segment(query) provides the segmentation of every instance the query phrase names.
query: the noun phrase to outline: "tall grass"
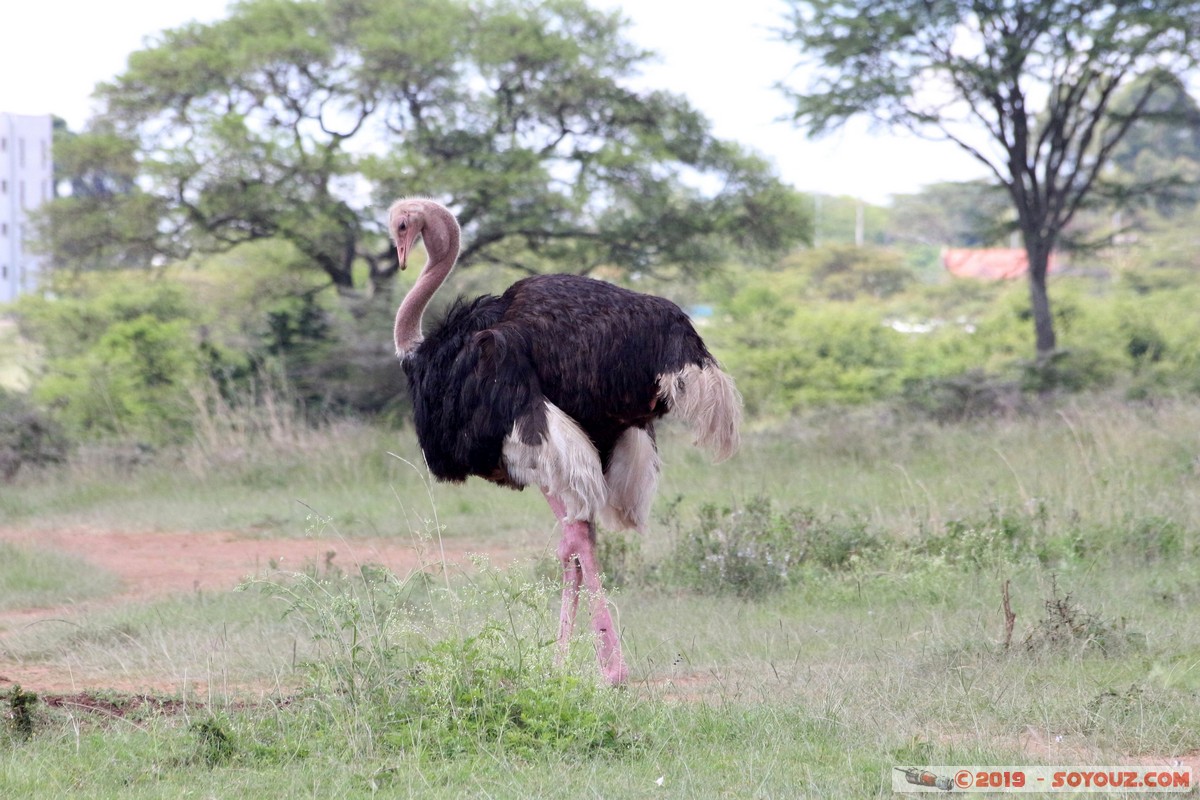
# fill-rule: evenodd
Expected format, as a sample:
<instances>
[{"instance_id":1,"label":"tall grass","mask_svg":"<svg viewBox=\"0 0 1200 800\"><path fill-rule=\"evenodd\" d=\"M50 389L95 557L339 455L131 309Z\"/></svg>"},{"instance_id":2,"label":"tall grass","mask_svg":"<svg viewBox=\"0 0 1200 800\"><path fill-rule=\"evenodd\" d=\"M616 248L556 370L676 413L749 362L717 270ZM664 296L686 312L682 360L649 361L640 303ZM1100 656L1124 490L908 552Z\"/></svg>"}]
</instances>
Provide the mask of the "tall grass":
<instances>
[{"instance_id":1,"label":"tall grass","mask_svg":"<svg viewBox=\"0 0 1200 800\"><path fill-rule=\"evenodd\" d=\"M490 493L485 497L441 485L431 488L412 432L377 427L349 418L307 419L290 399L267 383L257 393L233 403L210 391L194 393L196 433L189 442L177 448L154 449L134 443L102 443L81 447L63 469L31 471L0 497L0 525L29 527L86 525L129 530L240 530L257 535L294 535L314 511L331 519L345 536L407 536L409 529L402 510L428 507L431 492L443 517L458 530L469 530L472 540L487 540L543 526L532 523L530 494Z\"/></svg>"},{"instance_id":2,"label":"tall grass","mask_svg":"<svg viewBox=\"0 0 1200 800\"><path fill-rule=\"evenodd\" d=\"M1133 405L1106 398L1079 398L1024 416L941 425L882 408L816 415L750 434L741 455L715 468L669 425L659 441L665 464L658 510L676 503L677 511L692 520L705 503L730 504L762 495L825 515L852 515L900 536L915 536L986 508L1003 512L1038 513L1106 535L1121 535L1151 516L1190 529L1200 526L1200 495L1190 489L1200 468L1200 407L1183 400ZM304 426L284 407L267 403L241 409L214 408L194 442L175 451L85 450L64 468L30 472L0 496L0 524L27 527L80 524L131 529L231 529L285 535L303 525L311 508L332 520L344 535L408 535L398 507L425 508L431 495L449 536L472 540L540 541L551 533L552 521L538 494L499 491L483 485L428 487L420 452L410 431L384 429L353 421ZM662 547L661 537L651 537L648 548Z\"/></svg>"},{"instance_id":3,"label":"tall grass","mask_svg":"<svg viewBox=\"0 0 1200 800\"><path fill-rule=\"evenodd\" d=\"M984 508L1043 512L1056 520L1077 520L1107 531L1151 513L1193 528L1200 525L1200 496L1191 490L1200 468L1200 407L1183 400L1136 406L1103 398L1074 400L1033 415L949 425L910 419L885 409L818 415L758 434L731 468L710 470L688 453L681 464L669 463L663 479L663 495L748 498L759 494L826 513L857 514L899 534L910 535Z\"/></svg>"}]
</instances>

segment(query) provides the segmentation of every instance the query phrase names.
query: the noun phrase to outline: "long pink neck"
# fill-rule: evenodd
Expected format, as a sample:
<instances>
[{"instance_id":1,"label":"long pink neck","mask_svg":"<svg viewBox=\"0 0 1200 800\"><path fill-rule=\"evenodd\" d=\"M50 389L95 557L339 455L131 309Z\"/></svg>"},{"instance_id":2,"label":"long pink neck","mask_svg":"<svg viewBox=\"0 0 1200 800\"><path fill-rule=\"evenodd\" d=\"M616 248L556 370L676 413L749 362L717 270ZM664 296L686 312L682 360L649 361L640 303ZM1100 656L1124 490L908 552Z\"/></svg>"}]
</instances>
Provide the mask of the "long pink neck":
<instances>
[{"instance_id":1,"label":"long pink neck","mask_svg":"<svg viewBox=\"0 0 1200 800\"><path fill-rule=\"evenodd\" d=\"M428 214L425 230L423 234L428 260L418 278L399 306L394 323L394 338L397 355L402 359L411 354L422 341L422 317L430 301L454 267L459 252L460 240L458 223L445 208L437 207L435 212Z\"/></svg>"}]
</instances>

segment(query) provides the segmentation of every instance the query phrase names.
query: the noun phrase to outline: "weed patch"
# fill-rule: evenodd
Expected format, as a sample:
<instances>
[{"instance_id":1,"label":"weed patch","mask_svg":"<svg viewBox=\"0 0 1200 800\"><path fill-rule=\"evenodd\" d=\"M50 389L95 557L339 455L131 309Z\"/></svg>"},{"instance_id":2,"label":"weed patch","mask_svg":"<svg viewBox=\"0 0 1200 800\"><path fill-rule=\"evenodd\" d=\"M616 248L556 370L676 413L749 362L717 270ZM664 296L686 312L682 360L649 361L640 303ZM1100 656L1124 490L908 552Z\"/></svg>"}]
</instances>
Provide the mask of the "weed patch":
<instances>
[{"instance_id":1,"label":"weed patch","mask_svg":"<svg viewBox=\"0 0 1200 800\"><path fill-rule=\"evenodd\" d=\"M225 722L215 718L209 718L192 723L189 728L196 738L196 752L195 761L211 767L227 763L235 754L237 749L235 745L233 736Z\"/></svg>"},{"instance_id":2,"label":"weed patch","mask_svg":"<svg viewBox=\"0 0 1200 800\"><path fill-rule=\"evenodd\" d=\"M28 740L34 735L34 720L33 709L39 700L36 693L23 691L20 685L14 685L9 693L8 700L9 709L8 720L12 733L19 740Z\"/></svg>"},{"instance_id":3,"label":"weed patch","mask_svg":"<svg viewBox=\"0 0 1200 800\"><path fill-rule=\"evenodd\" d=\"M582 755L601 753L617 754L631 749L638 742L620 698L593 678L554 669L544 658L534 658L538 668L513 662L508 634L500 625L488 625L476 635L442 641L418 660L391 716L387 741L404 750L445 757L474 752L481 747L494 747L507 753L529 758L543 752L568 752Z\"/></svg>"},{"instance_id":4,"label":"weed patch","mask_svg":"<svg viewBox=\"0 0 1200 800\"><path fill-rule=\"evenodd\" d=\"M543 753L620 754L638 745L636 702L599 684L591 662L556 665L554 639L546 628L553 590L546 582L529 582L510 572L499 572L481 563L481 571L463 586L434 587L424 572L402 579L382 568L369 568L352 577L297 574L288 582L264 585L286 603L285 614L302 618L317 648L301 665L310 681L299 702L315 710L329 728L344 732L353 749L396 749L421 758L444 758L487 749L527 758Z\"/></svg>"},{"instance_id":5,"label":"weed patch","mask_svg":"<svg viewBox=\"0 0 1200 800\"><path fill-rule=\"evenodd\" d=\"M1026 636L1025 646L1028 651L1049 650L1053 651L1096 652L1106 655L1113 654L1137 638L1126 633L1124 625L1104 618L1083 608L1074 601L1070 593L1060 593L1056 576L1052 576L1051 595L1044 600L1044 615Z\"/></svg>"},{"instance_id":6,"label":"weed patch","mask_svg":"<svg viewBox=\"0 0 1200 800\"><path fill-rule=\"evenodd\" d=\"M681 584L703 593L726 593L748 598L760 597L783 588L796 580L801 567L812 567L828 570L843 570L882 547L883 541L861 522L822 518L810 510L799 507L777 513L768 497L756 497L740 508L719 507L711 504L701 507L697 529L679 536L670 558L668 572Z\"/></svg>"},{"instance_id":7,"label":"weed patch","mask_svg":"<svg viewBox=\"0 0 1200 800\"><path fill-rule=\"evenodd\" d=\"M986 567L1004 563L1016 563L1032 557L1042 564L1058 564L1084 555L1084 541L1081 535L1071 527L1054 531L1044 504L1040 504L1031 512L1007 510L992 508L983 516L950 519L937 529L923 530L910 546L915 554L938 557L955 566Z\"/></svg>"}]
</instances>

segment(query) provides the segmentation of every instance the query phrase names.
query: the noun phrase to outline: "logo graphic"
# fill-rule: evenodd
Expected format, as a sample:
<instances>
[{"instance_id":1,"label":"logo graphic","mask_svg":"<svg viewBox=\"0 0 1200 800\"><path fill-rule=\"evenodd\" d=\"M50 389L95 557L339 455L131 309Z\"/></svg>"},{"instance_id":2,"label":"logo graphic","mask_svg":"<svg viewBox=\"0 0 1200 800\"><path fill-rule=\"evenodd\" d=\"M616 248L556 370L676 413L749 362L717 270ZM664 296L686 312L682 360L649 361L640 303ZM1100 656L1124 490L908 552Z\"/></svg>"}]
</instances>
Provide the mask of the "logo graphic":
<instances>
[{"instance_id":1,"label":"logo graphic","mask_svg":"<svg viewBox=\"0 0 1200 800\"><path fill-rule=\"evenodd\" d=\"M1122 793L1191 793L1195 787L1191 766L1166 766L1125 765L1121 766L1056 766L1034 765L998 766L931 766L894 766L891 774L893 791L899 793L947 792L980 793L1097 793L1111 795L1114 791Z\"/></svg>"},{"instance_id":2,"label":"logo graphic","mask_svg":"<svg viewBox=\"0 0 1200 800\"><path fill-rule=\"evenodd\" d=\"M902 773L908 783L918 786L927 787L948 791L954 787L955 783L951 778L939 776L930 771L917 768L895 767L894 769Z\"/></svg>"}]
</instances>

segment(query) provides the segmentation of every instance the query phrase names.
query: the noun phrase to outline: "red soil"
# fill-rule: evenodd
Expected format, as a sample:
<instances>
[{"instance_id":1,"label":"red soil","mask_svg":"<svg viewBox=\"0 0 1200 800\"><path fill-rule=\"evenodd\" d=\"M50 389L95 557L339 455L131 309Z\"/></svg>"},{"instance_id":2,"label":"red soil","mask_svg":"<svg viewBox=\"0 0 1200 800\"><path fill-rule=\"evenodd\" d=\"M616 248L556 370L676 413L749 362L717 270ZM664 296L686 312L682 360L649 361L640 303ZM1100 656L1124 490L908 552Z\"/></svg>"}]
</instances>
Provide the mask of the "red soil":
<instances>
[{"instance_id":1,"label":"red soil","mask_svg":"<svg viewBox=\"0 0 1200 800\"><path fill-rule=\"evenodd\" d=\"M84 675L50 664L30 664L18 659L4 646L6 638L32 624L51 619L79 619L92 610L129 603L138 603L174 594L229 591L246 579L276 570L299 571L307 565L325 566L328 562L350 572L358 564L370 563L383 565L402 575L441 557L435 546L421 554L413 543L394 540L344 540L321 538L287 539L259 539L226 532L178 533L129 533L91 530L17 531L0 529L0 541L74 554L119 577L122 588L114 595L59 607L0 611L0 693L15 684L34 692L75 692L91 689L126 691L177 691L180 686L123 686L110 675ZM463 562L467 554L482 552L479 547L448 546L444 555L449 562ZM485 552L493 561L504 561L514 554L500 551Z\"/></svg>"}]
</instances>

